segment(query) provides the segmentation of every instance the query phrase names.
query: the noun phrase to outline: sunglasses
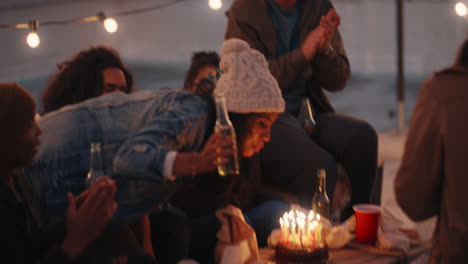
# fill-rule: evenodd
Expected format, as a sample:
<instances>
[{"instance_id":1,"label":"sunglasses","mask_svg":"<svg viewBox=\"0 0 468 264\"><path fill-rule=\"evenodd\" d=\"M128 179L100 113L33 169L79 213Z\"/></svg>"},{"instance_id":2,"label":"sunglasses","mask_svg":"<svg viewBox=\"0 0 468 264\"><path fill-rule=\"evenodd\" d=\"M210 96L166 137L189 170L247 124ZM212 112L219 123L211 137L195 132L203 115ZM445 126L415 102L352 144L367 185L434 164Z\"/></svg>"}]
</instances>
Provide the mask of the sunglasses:
<instances>
[{"instance_id":1,"label":"sunglasses","mask_svg":"<svg viewBox=\"0 0 468 264\"><path fill-rule=\"evenodd\" d=\"M213 71L208 74L208 79L209 79L215 82L219 79L222 73L224 73L221 69L217 68L213 68Z\"/></svg>"},{"instance_id":2,"label":"sunglasses","mask_svg":"<svg viewBox=\"0 0 468 264\"><path fill-rule=\"evenodd\" d=\"M208 74L208 77L201 80L200 80L196 86L196 92L199 94L206 96L211 96L216 86L216 82L218 81L220 77L223 72L222 70L215 68L214 67L214 71Z\"/></svg>"},{"instance_id":3,"label":"sunglasses","mask_svg":"<svg viewBox=\"0 0 468 264\"><path fill-rule=\"evenodd\" d=\"M215 84L211 79L207 78L203 78L205 79L200 80L196 86L196 93L206 96L211 96L215 87Z\"/></svg>"}]
</instances>

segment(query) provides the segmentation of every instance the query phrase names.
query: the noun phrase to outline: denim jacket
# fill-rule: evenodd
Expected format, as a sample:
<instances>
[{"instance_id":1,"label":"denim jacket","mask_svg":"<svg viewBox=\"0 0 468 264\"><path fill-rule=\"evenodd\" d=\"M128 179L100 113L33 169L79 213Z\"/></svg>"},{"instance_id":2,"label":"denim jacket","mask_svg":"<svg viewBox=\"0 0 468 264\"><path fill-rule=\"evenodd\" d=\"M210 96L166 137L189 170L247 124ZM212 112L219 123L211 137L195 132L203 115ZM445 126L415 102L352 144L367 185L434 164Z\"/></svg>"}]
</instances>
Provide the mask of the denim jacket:
<instances>
[{"instance_id":1,"label":"denim jacket","mask_svg":"<svg viewBox=\"0 0 468 264\"><path fill-rule=\"evenodd\" d=\"M165 156L171 150L181 152L194 152L199 151L212 126L209 104L202 98L189 91L164 89L157 91L137 92L129 95L119 92L91 99L75 105L68 106L44 116L38 123L42 130L41 143L34 164L25 170L36 192L42 219L47 222L53 218L63 216L66 205L66 193L71 192L76 195L85 190L85 179L90 166L90 142L101 142L103 169L106 174L112 176L116 181L118 190L116 197L119 207L115 218L139 216L152 209L156 204L165 200L175 188L174 183L163 182L162 172Z\"/></svg>"}]
</instances>

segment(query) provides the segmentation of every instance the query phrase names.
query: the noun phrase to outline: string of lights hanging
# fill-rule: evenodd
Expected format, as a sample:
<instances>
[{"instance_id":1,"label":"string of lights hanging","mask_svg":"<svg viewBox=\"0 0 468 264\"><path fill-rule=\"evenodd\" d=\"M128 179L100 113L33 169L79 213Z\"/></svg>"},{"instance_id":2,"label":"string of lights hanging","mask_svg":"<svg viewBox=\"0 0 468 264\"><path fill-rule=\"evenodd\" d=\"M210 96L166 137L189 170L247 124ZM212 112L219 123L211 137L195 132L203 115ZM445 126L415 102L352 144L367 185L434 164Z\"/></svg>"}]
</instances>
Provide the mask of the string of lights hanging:
<instances>
[{"instance_id":1,"label":"string of lights hanging","mask_svg":"<svg viewBox=\"0 0 468 264\"><path fill-rule=\"evenodd\" d=\"M463 2L457 2L455 5L454 9L458 16L465 17L467 15L468 11L467 5Z\"/></svg>"},{"instance_id":2,"label":"string of lights hanging","mask_svg":"<svg viewBox=\"0 0 468 264\"><path fill-rule=\"evenodd\" d=\"M63 20L56 20L46 21L39 23L39 20L31 20L27 23L17 24L0 24L0 29L29 29L29 33L25 39L30 48L37 48L40 44L40 38L37 32L39 27L39 26L44 27L56 25L64 25L78 23L101 22L108 33L115 33L118 29L118 24L115 18L131 15L152 11L158 10L172 6L189 0L174 0L170 2L126 11L117 13L110 17L106 16L103 12L99 12L97 15ZM222 6L222 0L208 0L208 4L211 9L216 10L220 9Z\"/></svg>"}]
</instances>

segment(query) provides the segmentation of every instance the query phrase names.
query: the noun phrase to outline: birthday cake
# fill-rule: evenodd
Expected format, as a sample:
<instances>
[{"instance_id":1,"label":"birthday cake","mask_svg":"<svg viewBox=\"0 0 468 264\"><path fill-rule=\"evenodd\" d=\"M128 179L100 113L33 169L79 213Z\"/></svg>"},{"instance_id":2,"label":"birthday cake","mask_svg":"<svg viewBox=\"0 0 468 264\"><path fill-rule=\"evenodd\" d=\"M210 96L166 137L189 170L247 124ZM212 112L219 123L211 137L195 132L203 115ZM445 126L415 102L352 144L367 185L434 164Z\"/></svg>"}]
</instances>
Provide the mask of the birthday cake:
<instances>
[{"instance_id":1,"label":"birthday cake","mask_svg":"<svg viewBox=\"0 0 468 264\"><path fill-rule=\"evenodd\" d=\"M328 263L329 256L328 247L318 248L289 248L284 245L280 244L275 247L275 259L279 264L306 263L311 263L315 264Z\"/></svg>"},{"instance_id":2,"label":"birthday cake","mask_svg":"<svg viewBox=\"0 0 468 264\"><path fill-rule=\"evenodd\" d=\"M308 216L299 211L290 211L289 213L285 213L280 220L281 234L279 241L275 245L275 261L280 264L294 264L309 263L313 264L328 263L329 257L329 252L322 234L323 232L323 227L320 220L320 215L316 214L312 211L310 211Z\"/></svg>"}]
</instances>

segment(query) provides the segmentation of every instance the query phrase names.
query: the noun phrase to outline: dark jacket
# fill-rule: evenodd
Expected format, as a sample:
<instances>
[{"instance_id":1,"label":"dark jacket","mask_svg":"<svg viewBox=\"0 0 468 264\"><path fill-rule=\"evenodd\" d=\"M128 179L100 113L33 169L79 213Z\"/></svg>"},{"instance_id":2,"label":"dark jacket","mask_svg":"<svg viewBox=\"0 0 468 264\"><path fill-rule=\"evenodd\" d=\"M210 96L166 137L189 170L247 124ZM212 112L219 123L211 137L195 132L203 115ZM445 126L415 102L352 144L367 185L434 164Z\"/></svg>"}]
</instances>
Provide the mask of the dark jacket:
<instances>
[{"instance_id":1,"label":"dark jacket","mask_svg":"<svg viewBox=\"0 0 468 264\"><path fill-rule=\"evenodd\" d=\"M260 161L258 153L251 158L241 158L239 163L240 167L240 175L236 176L220 176L216 173L197 176L193 181L179 184L178 189L171 199L171 203L182 210L191 217L196 217L208 215L213 213L218 209L224 208L228 204L234 205L245 211L253 207L263 201L275 199L284 201L290 203L297 203L298 199L294 195L286 193L270 187L265 186L260 183L261 177Z\"/></svg>"},{"instance_id":2,"label":"dark jacket","mask_svg":"<svg viewBox=\"0 0 468 264\"><path fill-rule=\"evenodd\" d=\"M256 189L259 185L260 181L260 168L257 154L253 158L249 159L240 158L240 163L241 173L237 176L220 176L216 173L211 174L199 175L192 182L181 183L171 200L173 205L181 209L191 217L195 217L207 215L213 213L218 209L222 208L229 204L232 204L242 209L248 208L252 204Z\"/></svg>"},{"instance_id":3,"label":"dark jacket","mask_svg":"<svg viewBox=\"0 0 468 264\"><path fill-rule=\"evenodd\" d=\"M407 137L405 151L399 171L395 180L395 188L396 198L403 211L415 221L420 221L433 216L439 216L433 242L432 263L468 263L468 194L467 190L468 182L467 172L468 148L468 123L465 119L468 115L468 69L459 66L455 66L436 73L423 84L412 117Z\"/></svg>"},{"instance_id":4,"label":"dark jacket","mask_svg":"<svg viewBox=\"0 0 468 264\"><path fill-rule=\"evenodd\" d=\"M268 13L267 0L236 0L227 12L228 22L225 39L234 38L240 38L249 43L251 47L260 51L269 62L270 71L277 80L281 90L287 89L296 79L299 75L303 75L307 82L306 87L311 101L318 113L333 112L334 110L321 87L331 92L343 90L350 76L350 67L339 32L337 31L331 43L334 50L331 55L318 55L309 63L299 48L281 57L276 57L277 38L274 27ZM329 0L307 0L302 2L299 29L299 39L301 44L310 31L319 25L321 16L326 14L333 7Z\"/></svg>"},{"instance_id":5,"label":"dark jacket","mask_svg":"<svg viewBox=\"0 0 468 264\"><path fill-rule=\"evenodd\" d=\"M40 228L31 189L24 175L16 172L13 176L13 181L17 193L16 195L4 181L0 181L0 209L1 213L0 222L0 254L4 260L8 260L8 263L16 263L21 264L34 263L40 260L43 263L70 263L71 259L64 252L59 243L63 239L64 231L64 225L59 226L46 232Z\"/></svg>"}]
</instances>

